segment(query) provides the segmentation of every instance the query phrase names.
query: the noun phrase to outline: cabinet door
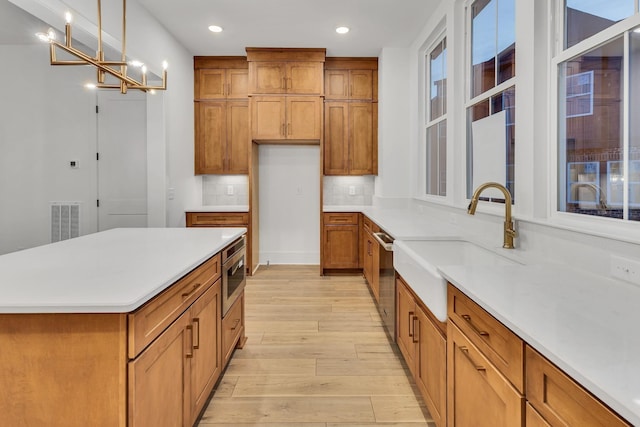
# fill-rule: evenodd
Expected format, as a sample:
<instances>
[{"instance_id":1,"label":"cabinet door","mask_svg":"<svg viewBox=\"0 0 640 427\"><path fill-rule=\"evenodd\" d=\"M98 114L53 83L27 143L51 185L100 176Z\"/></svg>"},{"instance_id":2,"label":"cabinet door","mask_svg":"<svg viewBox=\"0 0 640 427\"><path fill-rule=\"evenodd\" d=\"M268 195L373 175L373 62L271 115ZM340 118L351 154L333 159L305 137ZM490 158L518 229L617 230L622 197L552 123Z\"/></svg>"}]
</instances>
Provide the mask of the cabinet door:
<instances>
[{"instance_id":1,"label":"cabinet door","mask_svg":"<svg viewBox=\"0 0 640 427\"><path fill-rule=\"evenodd\" d=\"M235 101L228 103L227 107L226 116L227 121L226 126L226 139L227 137L226 152L227 162L226 169L226 173L231 174L248 174L248 168L249 149L250 145L249 124L248 101Z\"/></svg>"},{"instance_id":2,"label":"cabinet door","mask_svg":"<svg viewBox=\"0 0 640 427\"><path fill-rule=\"evenodd\" d=\"M286 139L299 140L311 140L320 139L321 135L321 98L317 97L286 97L287 126L286 133Z\"/></svg>"},{"instance_id":3,"label":"cabinet door","mask_svg":"<svg viewBox=\"0 0 640 427\"><path fill-rule=\"evenodd\" d=\"M372 264L371 271L371 279L370 286L373 294L377 303L379 303L380 297L379 283L380 273L380 245L376 239L370 234L372 258L371 263Z\"/></svg>"},{"instance_id":4,"label":"cabinet door","mask_svg":"<svg viewBox=\"0 0 640 427\"><path fill-rule=\"evenodd\" d=\"M438 328L421 308L416 307L416 334L418 338L415 379L426 403L428 409L438 427L444 427L446 419L446 339L440 332Z\"/></svg>"},{"instance_id":5,"label":"cabinet door","mask_svg":"<svg viewBox=\"0 0 640 427\"><path fill-rule=\"evenodd\" d=\"M301 95L323 95L323 62L290 62L286 64L286 75L287 79L286 86L286 91L288 94Z\"/></svg>"},{"instance_id":6,"label":"cabinet door","mask_svg":"<svg viewBox=\"0 0 640 427\"><path fill-rule=\"evenodd\" d=\"M524 425L524 398L495 367L465 336L453 323L449 321L448 326L448 413L448 427L465 427L469 426L486 427L516 427Z\"/></svg>"},{"instance_id":7,"label":"cabinet door","mask_svg":"<svg viewBox=\"0 0 640 427\"><path fill-rule=\"evenodd\" d=\"M222 348L223 366L225 366L231 357L234 349L239 340L243 339L244 335L244 290L241 295L229 309L222 321Z\"/></svg>"},{"instance_id":8,"label":"cabinet door","mask_svg":"<svg viewBox=\"0 0 640 427\"><path fill-rule=\"evenodd\" d=\"M201 69L197 71L196 78L196 91L195 95L196 99L224 99L226 96L226 73L224 69Z\"/></svg>"},{"instance_id":9,"label":"cabinet door","mask_svg":"<svg viewBox=\"0 0 640 427\"><path fill-rule=\"evenodd\" d=\"M526 405L526 424L525 422L526 427L551 427L551 425L545 421L539 413L528 403Z\"/></svg>"},{"instance_id":10,"label":"cabinet door","mask_svg":"<svg viewBox=\"0 0 640 427\"><path fill-rule=\"evenodd\" d=\"M397 329L397 343L411 372L415 375L415 361L417 337L415 335L416 313L415 311L416 307L413 297L408 291L405 283L400 279L396 279L396 297L397 317L396 321Z\"/></svg>"},{"instance_id":11,"label":"cabinet door","mask_svg":"<svg viewBox=\"0 0 640 427\"><path fill-rule=\"evenodd\" d=\"M221 279L218 279L192 306L189 311L193 335L193 339L190 344L193 355L191 359L191 407L191 419L195 420L205 405L212 390L222 371L221 326Z\"/></svg>"},{"instance_id":12,"label":"cabinet door","mask_svg":"<svg viewBox=\"0 0 640 427\"><path fill-rule=\"evenodd\" d=\"M349 99L369 100L373 99L373 70L349 70Z\"/></svg>"},{"instance_id":13,"label":"cabinet door","mask_svg":"<svg viewBox=\"0 0 640 427\"><path fill-rule=\"evenodd\" d=\"M225 167L226 131L226 102L223 101L219 102L195 102L196 123L195 130L195 174L219 174L224 173Z\"/></svg>"},{"instance_id":14,"label":"cabinet door","mask_svg":"<svg viewBox=\"0 0 640 427\"><path fill-rule=\"evenodd\" d=\"M348 137L348 104L344 102L325 102L325 118L324 125L325 129L324 136L324 175L348 175L348 169L349 150Z\"/></svg>"},{"instance_id":15,"label":"cabinet door","mask_svg":"<svg viewBox=\"0 0 640 427\"><path fill-rule=\"evenodd\" d=\"M349 87L349 70L325 70L325 99L328 100L332 99L341 100L348 99Z\"/></svg>"},{"instance_id":16,"label":"cabinet door","mask_svg":"<svg viewBox=\"0 0 640 427\"><path fill-rule=\"evenodd\" d=\"M248 94L248 69L230 69L226 71L226 82L227 86L226 91L226 98L232 99L247 98Z\"/></svg>"},{"instance_id":17,"label":"cabinet door","mask_svg":"<svg viewBox=\"0 0 640 427\"><path fill-rule=\"evenodd\" d=\"M285 139L286 104L285 97L268 97L251 97L252 121L252 139L259 140L274 140Z\"/></svg>"},{"instance_id":18,"label":"cabinet door","mask_svg":"<svg viewBox=\"0 0 640 427\"><path fill-rule=\"evenodd\" d=\"M326 225L324 228L324 251L325 257L324 264L324 268L358 268L358 255L359 251L358 244L358 233L359 227L356 223L355 225Z\"/></svg>"},{"instance_id":19,"label":"cabinet door","mask_svg":"<svg viewBox=\"0 0 640 427\"><path fill-rule=\"evenodd\" d=\"M128 364L128 386L129 390L128 409L129 427L144 427L148 426L161 427L191 427L190 394L191 383L190 366L193 355L192 345L193 333L188 310L181 316L139 356Z\"/></svg>"},{"instance_id":20,"label":"cabinet door","mask_svg":"<svg viewBox=\"0 0 640 427\"><path fill-rule=\"evenodd\" d=\"M362 247L363 257L363 273L364 277L368 284L371 283L372 277L372 270L373 266L372 259L373 261L372 245L372 241L371 236L364 227L362 235L362 241L363 249Z\"/></svg>"},{"instance_id":21,"label":"cabinet door","mask_svg":"<svg viewBox=\"0 0 640 427\"><path fill-rule=\"evenodd\" d=\"M252 94L282 94L286 93L287 80L286 77L286 67L285 63L277 62L249 62L249 67L250 85L249 92Z\"/></svg>"},{"instance_id":22,"label":"cabinet door","mask_svg":"<svg viewBox=\"0 0 640 427\"><path fill-rule=\"evenodd\" d=\"M373 116L374 104L370 103L351 103L349 106L349 143L350 175L361 175L374 174L374 161L377 165L377 145L374 141L374 135Z\"/></svg>"}]
</instances>

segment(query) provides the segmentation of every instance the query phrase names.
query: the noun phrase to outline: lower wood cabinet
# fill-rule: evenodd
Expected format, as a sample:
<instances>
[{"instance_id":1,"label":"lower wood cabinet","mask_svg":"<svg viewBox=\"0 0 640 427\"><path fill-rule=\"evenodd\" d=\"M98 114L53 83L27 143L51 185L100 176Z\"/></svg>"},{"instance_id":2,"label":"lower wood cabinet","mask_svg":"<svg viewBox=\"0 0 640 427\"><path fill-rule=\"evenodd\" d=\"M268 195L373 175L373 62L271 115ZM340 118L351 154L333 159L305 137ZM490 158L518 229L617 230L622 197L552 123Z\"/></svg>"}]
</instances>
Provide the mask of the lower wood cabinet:
<instances>
[{"instance_id":1,"label":"lower wood cabinet","mask_svg":"<svg viewBox=\"0 0 640 427\"><path fill-rule=\"evenodd\" d=\"M359 232L360 230L358 213L324 213L322 226L323 230L322 242L323 248L323 269L358 269L360 265L359 254Z\"/></svg>"},{"instance_id":2,"label":"lower wood cabinet","mask_svg":"<svg viewBox=\"0 0 640 427\"><path fill-rule=\"evenodd\" d=\"M526 397L533 409L527 411L527 427L536 426L575 426L614 427L631 426L592 395L535 350L527 345L526 352ZM529 418L536 418L536 414L538 419L535 423L529 424Z\"/></svg>"},{"instance_id":3,"label":"lower wood cabinet","mask_svg":"<svg viewBox=\"0 0 640 427\"><path fill-rule=\"evenodd\" d=\"M186 212L186 227L243 227L247 229L246 248L246 272L250 276L257 266L257 253L254 253L250 216L248 212Z\"/></svg>"},{"instance_id":4,"label":"lower wood cabinet","mask_svg":"<svg viewBox=\"0 0 640 427\"><path fill-rule=\"evenodd\" d=\"M229 309L222 321L222 354L223 366L226 366L232 355L235 348L242 348L246 340L244 332L244 290L241 295Z\"/></svg>"},{"instance_id":5,"label":"lower wood cabinet","mask_svg":"<svg viewBox=\"0 0 640 427\"><path fill-rule=\"evenodd\" d=\"M445 427L446 421L447 395L446 397L447 351L446 325L437 320L413 293L401 277L397 276L396 282L397 326L397 343L414 378L429 411L434 421L438 427Z\"/></svg>"},{"instance_id":6,"label":"lower wood cabinet","mask_svg":"<svg viewBox=\"0 0 640 427\"><path fill-rule=\"evenodd\" d=\"M363 247L361 251L363 255L363 273L366 280L376 301L379 302L379 277L380 261L379 257L380 253L380 246L377 240L373 237L373 233L380 231L379 227L367 217L363 215L362 220L363 225L361 234L362 238L361 243Z\"/></svg>"}]
</instances>

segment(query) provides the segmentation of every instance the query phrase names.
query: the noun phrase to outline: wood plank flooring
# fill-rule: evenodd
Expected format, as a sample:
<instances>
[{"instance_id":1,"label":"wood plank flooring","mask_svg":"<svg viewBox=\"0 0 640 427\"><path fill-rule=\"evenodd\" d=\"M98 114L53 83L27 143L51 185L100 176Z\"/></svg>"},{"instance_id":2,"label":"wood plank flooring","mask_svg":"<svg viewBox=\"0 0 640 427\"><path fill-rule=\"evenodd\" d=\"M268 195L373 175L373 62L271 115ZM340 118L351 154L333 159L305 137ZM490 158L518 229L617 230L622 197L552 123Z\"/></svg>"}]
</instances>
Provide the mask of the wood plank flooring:
<instances>
[{"instance_id":1,"label":"wood plank flooring","mask_svg":"<svg viewBox=\"0 0 640 427\"><path fill-rule=\"evenodd\" d=\"M255 276L248 278L245 297L247 343L243 349L236 350L199 423L198 427L359 427L380 426L411 427L435 427L400 354L388 341L374 303L366 284L360 276L337 276L319 277L319 266L271 266L259 269Z\"/></svg>"}]
</instances>

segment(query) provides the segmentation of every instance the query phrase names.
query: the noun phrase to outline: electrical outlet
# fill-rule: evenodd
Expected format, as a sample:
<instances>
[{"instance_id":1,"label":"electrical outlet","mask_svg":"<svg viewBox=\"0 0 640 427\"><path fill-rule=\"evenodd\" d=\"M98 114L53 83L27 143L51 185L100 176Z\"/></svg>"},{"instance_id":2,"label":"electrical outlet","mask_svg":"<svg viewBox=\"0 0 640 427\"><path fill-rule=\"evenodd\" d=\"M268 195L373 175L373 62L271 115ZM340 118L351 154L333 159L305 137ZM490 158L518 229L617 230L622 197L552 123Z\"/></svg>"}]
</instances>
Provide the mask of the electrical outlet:
<instances>
[{"instance_id":1,"label":"electrical outlet","mask_svg":"<svg viewBox=\"0 0 640 427\"><path fill-rule=\"evenodd\" d=\"M69 163L69 167L72 169L78 169L79 167L79 161L77 160L70 160Z\"/></svg>"},{"instance_id":2,"label":"electrical outlet","mask_svg":"<svg viewBox=\"0 0 640 427\"><path fill-rule=\"evenodd\" d=\"M352 196L356 194L356 190L354 185L349 185L348 190L348 194Z\"/></svg>"},{"instance_id":3,"label":"electrical outlet","mask_svg":"<svg viewBox=\"0 0 640 427\"><path fill-rule=\"evenodd\" d=\"M611 255L611 262L610 267L612 276L635 284L640 285L640 260L635 260L622 257L615 255Z\"/></svg>"},{"instance_id":4,"label":"electrical outlet","mask_svg":"<svg viewBox=\"0 0 640 427\"><path fill-rule=\"evenodd\" d=\"M168 198L168 200L174 200L175 196L175 188L168 188L167 194Z\"/></svg>"},{"instance_id":5,"label":"electrical outlet","mask_svg":"<svg viewBox=\"0 0 640 427\"><path fill-rule=\"evenodd\" d=\"M230 196L233 195L234 195L234 186L232 185L227 185L227 190L226 194Z\"/></svg>"}]
</instances>

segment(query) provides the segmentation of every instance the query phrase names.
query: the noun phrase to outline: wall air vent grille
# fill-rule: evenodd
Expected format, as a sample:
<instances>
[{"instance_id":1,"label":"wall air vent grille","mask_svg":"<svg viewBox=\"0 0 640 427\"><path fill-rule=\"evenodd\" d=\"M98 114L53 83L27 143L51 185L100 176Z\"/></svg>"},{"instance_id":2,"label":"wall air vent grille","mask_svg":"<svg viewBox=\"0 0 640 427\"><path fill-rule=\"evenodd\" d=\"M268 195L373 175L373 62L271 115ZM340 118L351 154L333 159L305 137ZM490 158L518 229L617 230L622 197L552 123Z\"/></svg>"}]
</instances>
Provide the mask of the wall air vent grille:
<instances>
[{"instance_id":1,"label":"wall air vent grille","mask_svg":"<svg viewBox=\"0 0 640 427\"><path fill-rule=\"evenodd\" d=\"M51 241L52 243L80 236L80 202L52 202L50 206L51 218Z\"/></svg>"}]
</instances>

